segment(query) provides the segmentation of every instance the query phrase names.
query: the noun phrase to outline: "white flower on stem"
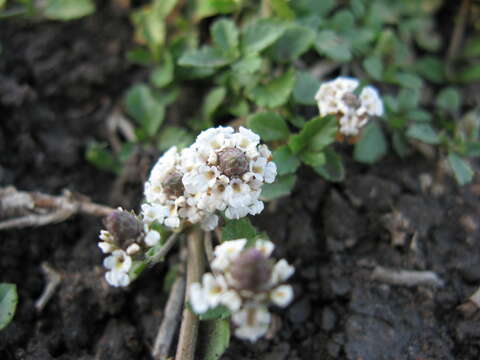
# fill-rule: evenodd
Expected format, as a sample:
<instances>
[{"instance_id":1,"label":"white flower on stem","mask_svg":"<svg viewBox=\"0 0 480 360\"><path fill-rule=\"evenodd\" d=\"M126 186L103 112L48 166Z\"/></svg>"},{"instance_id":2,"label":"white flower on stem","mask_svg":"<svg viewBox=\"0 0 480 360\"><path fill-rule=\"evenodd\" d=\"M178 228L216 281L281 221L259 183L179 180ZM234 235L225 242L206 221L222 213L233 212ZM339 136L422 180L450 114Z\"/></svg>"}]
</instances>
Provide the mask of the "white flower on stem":
<instances>
[{"instance_id":1,"label":"white flower on stem","mask_svg":"<svg viewBox=\"0 0 480 360\"><path fill-rule=\"evenodd\" d=\"M293 288L289 285L281 285L271 291L270 296L271 299L274 304L281 307L286 307L293 299Z\"/></svg>"},{"instance_id":2,"label":"white flower on stem","mask_svg":"<svg viewBox=\"0 0 480 360\"><path fill-rule=\"evenodd\" d=\"M161 236L159 232L155 230L149 230L144 239L145 244L150 247L152 247L158 244L161 238Z\"/></svg>"},{"instance_id":3,"label":"white flower on stem","mask_svg":"<svg viewBox=\"0 0 480 360\"><path fill-rule=\"evenodd\" d=\"M272 272L272 280L274 284L285 281L293 275L295 271L294 267L288 264L288 262L284 259L280 259L275 265Z\"/></svg>"},{"instance_id":4,"label":"white flower on stem","mask_svg":"<svg viewBox=\"0 0 480 360\"><path fill-rule=\"evenodd\" d=\"M212 269L219 270L224 270L230 265L231 261L237 257L243 249L248 240L244 239L238 239L236 240L226 241L214 249L214 255L215 257L211 264Z\"/></svg>"},{"instance_id":5,"label":"white flower on stem","mask_svg":"<svg viewBox=\"0 0 480 360\"><path fill-rule=\"evenodd\" d=\"M109 231L105 230L101 230L100 232L99 239L103 241L103 242L112 243L113 241L113 237L110 233Z\"/></svg>"},{"instance_id":6,"label":"white flower on stem","mask_svg":"<svg viewBox=\"0 0 480 360\"><path fill-rule=\"evenodd\" d=\"M220 302L227 307L230 311L235 312L239 310L242 304L242 300L237 291L232 290L228 290L223 293L221 297Z\"/></svg>"},{"instance_id":7,"label":"white flower on stem","mask_svg":"<svg viewBox=\"0 0 480 360\"><path fill-rule=\"evenodd\" d=\"M190 292L189 297L190 303L195 313L200 314L201 314L207 311L209 306L205 292L200 283L193 283L190 287Z\"/></svg>"},{"instance_id":8,"label":"white flower on stem","mask_svg":"<svg viewBox=\"0 0 480 360\"><path fill-rule=\"evenodd\" d=\"M128 273L132 265L132 260L130 256L126 254L126 252L122 250L115 250L111 255L104 259L104 267L110 270L105 275L107 282L111 285L116 287L121 286L127 286L130 282L129 278Z\"/></svg>"},{"instance_id":9,"label":"white flower on stem","mask_svg":"<svg viewBox=\"0 0 480 360\"><path fill-rule=\"evenodd\" d=\"M127 254L131 256L137 254L141 250L140 246L136 243L132 243L134 244L129 245L126 251Z\"/></svg>"},{"instance_id":10,"label":"white flower on stem","mask_svg":"<svg viewBox=\"0 0 480 360\"><path fill-rule=\"evenodd\" d=\"M266 258L270 257L275 247L273 243L271 241L258 239L255 243L255 248L261 252Z\"/></svg>"},{"instance_id":11,"label":"white flower on stem","mask_svg":"<svg viewBox=\"0 0 480 360\"><path fill-rule=\"evenodd\" d=\"M106 254L110 253L116 249L116 248L112 243L103 241L98 243L98 246L104 254Z\"/></svg>"},{"instance_id":12,"label":"white flower on stem","mask_svg":"<svg viewBox=\"0 0 480 360\"><path fill-rule=\"evenodd\" d=\"M271 319L271 315L264 306L253 306L251 307L247 307L233 314L232 319L237 328L235 330L235 335L240 338L254 342L264 335L265 335L269 327Z\"/></svg>"},{"instance_id":13,"label":"white flower on stem","mask_svg":"<svg viewBox=\"0 0 480 360\"><path fill-rule=\"evenodd\" d=\"M209 273L203 274L202 281L203 289L204 289L207 302L210 308L213 308L219 305L221 300L222 296L226 290L226 283L223 276L216 276L216 277Z\"/></svg>"}]
</instances>

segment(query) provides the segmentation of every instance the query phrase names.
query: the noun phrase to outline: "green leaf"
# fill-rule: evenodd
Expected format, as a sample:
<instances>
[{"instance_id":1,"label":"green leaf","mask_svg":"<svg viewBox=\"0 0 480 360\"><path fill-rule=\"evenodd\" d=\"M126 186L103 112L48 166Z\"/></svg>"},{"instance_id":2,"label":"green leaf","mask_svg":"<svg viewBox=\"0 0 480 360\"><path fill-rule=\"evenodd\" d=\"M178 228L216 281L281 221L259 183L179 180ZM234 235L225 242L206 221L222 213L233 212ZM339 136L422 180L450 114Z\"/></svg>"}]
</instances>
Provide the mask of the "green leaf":
<instances>
[{"instance_id":1,"label":"green leaf","mask_svg":"<svg viewBox=\"0 0 480 360\"><path fill-rule=\"evenodd\" d=\"M234 22L230 20L224 19L220 19L215 21L211 27L211 33L213 41L220 50L227 55L235 57L238 56L239 34Z\"/></svg>"},{"instance_id":2,"label":"green leaf","mask_svg":"<svg viewBox=\"0 0 480 360\"><path fill-rule=\"evenodd\" d=\"M421 93L420 89L408 89L402 88L404 89L401 89L397 98L398 108L400 110L406 110L415 109L418 107L420 99Z\"/></svg>"},{"instance_id":3,"label":"green leaf","mask_svg":"<svg viewBox=\"0 0 480 360\"><path fill-rule=\"evenodd\" d=\"M480 157L480 142L475 141L473 142L466 142L465 147L465 155L469 157Z\"/></svg>"},{"instance_id":4,"label":"green leaf","mask_svg":"<svg viewBox=\"0 0 480 360\"><path fill-rule=\"evenodd\" d=\"M114 173L118 173L121 169L121 165L119 162L107 148L107 144L101 144L96 142L92 142L87 145L86 157L87 161L91 163L101 170L110 171Z\"/></svg>"},{"instance_id":5,"label":"green leaf","mask_svg":"<svg viewBox=\"0 0 480 360\"><path fill-rule=\"evenodd\" d=\"M173 126L169 126L164 129L160 134L158 141L158 146L159 150L164 151L168 150L170 147L175 146L179 149L185 148L191 144L194 140L193 135L183 128Z\"/></svg>"},{"instance_id":6,"label":"green leaf","mask_svg":"<svg viewBox=\"0 0 480 360\"><path fill-rule=\"evenodd\" d=\"M408 142L407 142L403 133L398 131L393 132L392 144L394 149L398 155L402 158L404 158L408 156L411 152Z\"/></svg>"},{"instance_id":7,"label":"green leaf","mask_svg":"<svg viewBox=\"0 0 480 360\"><path fill-rule=\"evenodd\" d=\"M279 39L275 42L270 51L270 53L275 61L285 63L292 62L304 53L309 50L311 46L312 46L316 36L315 32L310 28L298 25L293 25L288 28Z\"/></svg>"},{"instance_id":8,"label":"green leaf","mask_svg":"<svg viewBox=\"0 0 480 360\"><path fill-rule=\"evenodd\" d=\"M126 95L125 100L126 111L131 117L135 119L149 137L155 135L164 120L165 110L164 106L155 98L150 88L144 84L138 84L129 89Z\"/></svg>"},{"instance_id":9,"label":"green leaf","mask_svg":"<svg viewBox=\"0 0 480 360\"><path fill-rule=\"evenodd\" d=\"M153 3L153 9L156 15L162 19L166 18L172 11L175 7L178 1L179 0L155 0Z\"/></svg>"},{"instance_id":10,"label":"green leaf","mask_svg":"<svg viewBox=\"0 0 480 360\"><path fill-rule=\"evenodd\" d=\"M208 17L219 14L226 14L231 13L237 10L240 6L238 0L196 0L195 18L199 20L203 18Z\"/></svg>"},{"instance_id":11,"label":"green leaf","mask_svg":"<svg viewBox=\"0 0 480 360\"><path fill-rule=\"evenodd\" d=\"M448 155L448 161L453 171L456 180L460 185L464 185L471 182L474 176L474 172L468 162L457 154L451 151Z\"/></svg>"},{"instance_id":12,"label":"green leaf","mask_svg":"<svg viewBox=\"0 0 480 360\"><path fill-rule=\"evenodd\" d=\"M301 15L319 14L317 15L322 16L327 14L336 4L335 0L296 0L290 2L292 7L295 11Z\"/></svg>"},{"instance_id":13,"label":"green leaf","mask_svg":"<svg viewBox=\"0 0 480 360\"><path fill-rule=\"evenodd\" d=\"M256 236L256 230L251 223L249 219L245 217L237 220L226 219L225 224L222 228L222 241L237 240L235 239L248 238L246 239L252 238Z\"/></svg>"},{"instance_id":14,"label":"green leaf","mask_svg":"<svg viewBox=\"0 0 480 360\"><path fill-rule=\"evenodd\" d=\"M218 360L229 346L230 340L230 324L228 320L223 319L221 320L212 320L201 324L201 338L200 351L202 360Z\"/></svg>"},{"instance_id":15,"label":"green leaf","mask_svg":"<svg viewBox=\"0 0 480 360\"><path fill-rule=\"evenodd\" d=\"M270 5L272 9L279 17L284 19L291 20L295 18L295 14L292 10L287 2L287 0L270 0Z\"/></svg>"},{"instance_id":16,"label":"green leaf","mask_svg":"<svg viewBox=\"0 0 480 360\"><path fill-rule=\"evenodd\" d=\"M282 35L286 28L283 23L269 19L261 19L252 22L247 25L242 32L241 45L243 54L247 54L259 52L263 50L272 44Z\"/></svg>"},{"instance_id":17,"label":"green leaf","mask_svg":"<svg viewBox=\"0 0 480 360\"><path fill-rule=\"evenodd\" d=\"M345 177L345 169L341 158L332 148L327 148L324 153L326 162L322 165L314 167L314 171L316 172L328 181L337 182L343 181Z\"/></svg>"},{"instance_id":18,"label":"green leaf","mask_svg":"<svg viewBox=\"0 0 480 360\"><path fill-rule=\"evenodd\" d=\"M4 7L6 3L6 0L0 0L0 9Z\"/></svg>"},{"instance_id":19,"label":"green leaf","mask_svg":"<svg viewBox=\"0 0 480 360\"><path fill-rule=\"evenodd\" d=\"M290 194L294 187L296 180L296 176L293 174L287 174L289 175L280 176L276 179L274 183L270 184L264 184L262 188L261 199L265 201L268 201L282 197Z\"/></svg>"},{"instance_id":20,"label":"green leaf","mask_svg":"<svg viewBox=\"0 0 480 360\"><path fill-rule=\"evenodd\" d=\"M383 64L380 57L376 56L372 56L367 58L363 61L363 66L368 74L369 75L373 78L373 79L378 81L382 79L383 71Z\"/></svg>"},{"instance_id":21,"label":"green leaf","mask_svg":"<svg viewBox=\"0 0 480 360\"><path fill-rule=\"evenodd\" d=\"M393 80L394 83L407 88L419 88L421 87L423 83L421 79L421 78L416 75L409 73L401 72L399 72L394 75Z\"/></svg>"},{"instance_id":22,"label":"green leaf","mask_svg":"<svg viewBox=\"0 0 480 360\"><path fill-rule=\"evenodd\" d=\"M95 10L95 3L91 0L47 0L46 5L44 9L44 16L49 19L66 21L83 17L92 14Z\"/></svg>"},{"instance_id":23,"label":"green leaf","mask_svg":"<svg viewBox=\"0 0 480 360\"><path fill-rule=\"evenodd\" d=\"M296 102L303 105L316 105L315 95L319 88L320 83L313 75L308 72L298 71L297 73L295 86L293 90L293 97Z\"/></svg>"},{"instance_id":24,"label":"green leaf","mask_svg":"<svg viewBox=\"0 0 480 360\"><path fill-rule=\"evenodd\" d=\"M406 135L411 138L421 141L428 144L437 144L440 142L440 138L434 128L428 123L423 122L421 123L415 123L410 125L407 130Z\"/></svg>"},{"instance_id":25,"label":"green leaf","mask_svg":"<svg viewBox=\"0 0 480 360\"><path fill-rule=\"evenodd\" d=\"M467 58L479 57L480 55L480 37L476 36L472 36L467 42L463 50L463 57Z\"/></svg>"},{"instance_id":26,"label":"green leaf","mask_svg":"<svg viewBox=\"0 0 480 360\"><path fill-rule=\"evenodd\" d=\"M300 160L307 165L311 166L312 167L317 167L323 165L326 161L326 157L323 151L313 152L315 151L305 151L300 154Z\"/></svg>"},{"instance_id":27,"label":"green leaf","mask_svg":"<svg viewBox=\"0 0 480 360\"><path fill-rule=\"evenodd\" d=\"M327 146L335 141L337 130L337 121L335 116L327 116L325 117L316 117L307 122L299 133L290 137L289 146L293 153L297 154L307 149L314 152L318 152L322 150Z\"/></svg>"},{"instance_id":28,"label":"green leaf","mask_svg":"<svg viewBox=\"0 0 480 360\"><path fill-rule=\"evenodd\" d=\"M154 68L150 76L150 80L153 85L158 88L161 88L171 83L173 79L174 73L174 66L173 62L172 57L169 53L165 53L162 63Z\"/></svg>"},{"instance_id":29,"label":"green leaf","mask_svg":"<svg viewBox=\"0 0 480 360\"><path fill-rule=\"evenodd\" d=\"M224 319L228 318L231 314L231 312L226 306L220 305L216 307L211 309L210 309L204 313L200 314L197 314L200 320L217 320Z\"/></svg>"},{"instance_id":30,"label":"green leaf","mask_svg":"<svg viewBox=\"0 0 480 360\"><path fill-rule=\"evenodd\" d=\"M127 59L128 61L133 63L138 64L145 66L147 66L154 62L154 58L153 58L151 53L146 49L142 48L137 48L127 52Z\"/></svg>"},{"instance_id":31,"label":"green leaf","mask_svg":"<svg viewBox=\"0 0 480 360\"><path fill-rule=\"evenodd\" d=\"M352 56L350 45L344 38L337 34L333 31L329 30L323 30L318 33L317 38L315 42L315 48L320 55L324 55L335 61L342 62L347 62L351 60Z\"/></svg>"},{"instance_id":32,"label":"green leaf","mask_svg":"<svg viewBox=\"0 0 480 360\"><path fill-rule=\"evenodd\" d=\"M297 170L300 165L300 162L297 157L293 154L288 146L285 145L280 147L273 151L273 161L277 167L277 172L278 176L282 176L288 174L293 173Z\"/></svg>"},{"instance_id":33,"label":"green leaf","mask_svg":"<svg viewBox=\"0 0 480 360\"><path fill-rule=\"evenodd\" d=\"M249 117L247 121L248 127L252 129L256 133L265 141L272 141L284 139L289 136L289 129L287 124L283 118L279 114L272 112L260 112L262 113L257 113Z\"/></svg>"},{"instance_id":34,"label":"green leaf","mask_svg":"<svg viewBox=\"0 0 480 360\"><path fill-rule=\"evenodd\" d=\"M15 313L18 301L18 297L16 288L16 284L4 283L0 283L0 330L6 327L12 320Z\"/></svg>"},{"instance_id":35,"label":"green leaf","mask_svg":"<svg viewBox=\"0 0 480 360\"><path fill-rule=\"evenodd\" d=\"M361 137L360 141L356 143L354 151L354 158L358 161L364 163L371 164L376 162L382 158L387 152L387 143L385 137L381 128L377 122L372 122L366 126Z\"/></svg>"},{"instance_id":36,"label":"green leaf","mask_svg":"<svg viewBox=\"0 0 480 360\"><path fill-rule=\"evenodd\" d=\"M455 88L449 87L442 90L438 96L436 100L436 105L442 109L447 111L451 113L456 113L459 111L461 103L460 93Z\"/></svg>"},{"instance_id":37,"label":"green leaf","mask_svg":"<svg viewBox=\"0 0 480 360\"><path fill-rule=\"evenodd\" d=\"M141 41L146 43L154 59L158 61L161 50L165 42L166 34L166 25L164 19L157 14L152 8L141 8L132 13L132 21L135 26L135 37Z\"/></svg>"},{"instance_id":38,"label":"green leaf","mask_svg":"<svg viewBox=\"0 0 480 360\"><path fill-rule=\"evenodd\" d=\"M226 89L223 87L216 87L209 91L205 99L204 103L202 107L202 115L204 119L210 120L215 112L217 110L224 100L226 95Z\"/></svg>"},{"instance_id":39,"label":"green leaf","mask_svg":"<svg viewBox=\"0 0 480 360\"><path fill-rule=\"evenodd\" d=\"M203 67L212 67L210 68L221 67L227 65L234 61L235 59L234 57L225 55L220 49L214 48L209 46L205 46L199 49L188 51L181 56L178 61L178 64L182 66Z\"/></svg>"},{"instance_id":40,"label":"green leaf","mask_svg":"<svg viewBox=\"0 0 480 360\"><path fill-rule=\"evenodd\" d=\"M251 89L247 89L247 96L258 105L264 107L272 108L280 106L286 103L293 89L295 82L295 73L292 68L279 77L272 80L266 84L262 85L258 85Z\"/></svg>"},{"instance_id":41,"label":"green leaf","mask_svg":"<svg viewBox=\"0 0 480 360\"><path fill-rule=\"evenodd\" d=\"M460 72L458 76L459 80L460 81L464 83L471 83L475 82L480 81L480 64L476 63L470 65L465 68L463 68Z\"/></svg>"},{"instance_id":42,"label":"green leaf","mask_svg":"<svg viewBox=\"0 0 480 360\"><path fill-rule=\"evenodd\" d=\"M422 76L428 80L434 83L441 83L444 81L445 77L444 63L438 58L430 56L426 56L416 61L414 65L417 72Z\"/></svg>"}]
</instances>

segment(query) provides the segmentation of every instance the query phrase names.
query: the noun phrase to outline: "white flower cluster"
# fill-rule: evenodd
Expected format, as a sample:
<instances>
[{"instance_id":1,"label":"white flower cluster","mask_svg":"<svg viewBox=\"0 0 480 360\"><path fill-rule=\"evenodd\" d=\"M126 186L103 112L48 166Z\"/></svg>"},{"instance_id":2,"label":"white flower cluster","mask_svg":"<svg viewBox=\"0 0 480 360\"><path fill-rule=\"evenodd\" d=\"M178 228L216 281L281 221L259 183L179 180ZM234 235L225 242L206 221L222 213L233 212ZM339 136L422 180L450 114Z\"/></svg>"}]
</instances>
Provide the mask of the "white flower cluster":
<instances>
[{"instance_id":1,"label":"white flower cluster","mask_svg":"<svg viewBox=\"0 0 480 360\"><path fill-rule=\"evenodd\" d=\"M129 274L133 263L133 258L141 256L149 248L159 243L161 237L159 232L153 229L149 229L147 225L142 226L142 222L134 215L120 209L111 213L105 220L105 225L110 230L101 230L99 238L100 238L99 247L104 254L110 254L103 261L104 267L108 270L105 275L106 280L111 286L118 287L124 287L129 285L131 281Z\"/></svg>"},{"instance_id":2,"label":"white flower cluster","mask_svg":"<svg viewBox=\"0 0 480 360\"><path fill-rule=\"evenodd\" d=\"M191 306L197 314L201 314L220 305L227 307L232 313L232 320L235 326L235 335L240 338L247 339L253 342L266 333L270 324L271 316L267 307L270 302L281 307L287 306L293 300L293 290L291 286L284 283L294 272L294 268L283 259L274 264L269 258L274 248L273 242L258 239L253 247L246 248L247 239L239 239L225 242L214 249L214 259L211 264L213 273L203 274L202 283L195 283L191 285L189 297Z\"/></svg>"},{"instance_id":3,"label":"white flower cluster","mask_svg":"<svg viewBox=\"0 0 480 360\"><path fill-rule=\"evenodd\" d=\"M325 116L330 114L337 115L339 126L339 132L346 136L354 136L358 135L361 128L366 125L370 116L382 116L384 111L382 102L376 89L371 86L367 86L362 89L359 95L355 94L355 91L359 85L359 81L357 79L345 77L339 77L336 79L322 84L315 96L321 116Z\"/></svg>"},{"instance_id":4,"label":"white flower cluster","mask_svg":"<svg viewBox=\"0 0 480 360\"><path fill-rule=\"evenodd\" d=\"M226 218L237 219L249 214L254 215L260 213L264 207L263 202L259 200L262 184L273 182L276 176L276 166L271 160L271 153L265 145L259 145L260 137L242 126L237 133L230 127L218 127L203 131L191 146L179 152L175 146L169 149L159 160L152 170L150 177L145 186L145 194L146 202L142 207L143 216L146 223L158 222L170 228L178 228L185 222L193 224L200 223L204 230L212 230L217 226L218 220L217 211L225 211Z\"/></svg>"}]
</instances>

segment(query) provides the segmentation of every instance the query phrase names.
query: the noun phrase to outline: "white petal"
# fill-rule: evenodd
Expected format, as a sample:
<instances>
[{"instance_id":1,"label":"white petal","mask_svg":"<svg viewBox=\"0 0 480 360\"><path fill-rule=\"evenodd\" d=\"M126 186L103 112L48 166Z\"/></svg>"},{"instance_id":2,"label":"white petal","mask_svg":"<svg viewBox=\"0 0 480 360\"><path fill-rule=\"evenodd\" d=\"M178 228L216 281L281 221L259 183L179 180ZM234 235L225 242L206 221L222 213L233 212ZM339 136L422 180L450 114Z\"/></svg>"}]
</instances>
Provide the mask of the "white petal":
<instances>
[{"instance_id":1,"label":"white petal","mask_svg":"<svg viewBox=\"0 0 480 360\"><path fill-rule=\"evenodd\" d=\"M271 295L271 299L274 304L281 307L284 307L290 304L290 303L293 299L293 288L289 285L282 285L272 290Z\"/></svg>"},{"instance_id":2,"label":"white petal","mask_svg":"<svg viewBox=\"0 0 480 360\"><path fill-rule=\"evenodd\" d=\"M284 259L280 259L275 265L272 274L272 279L274 283L282 282L286 280L293 275L293 274L295 270L293 266L289 265L287 261Z\"/></svg>"},{"instance_id":3,"label":"white petal","mask_svg":"<svg viewBox=\"0 0 480 360\"><path fill-rule=\"evenodd\" d=\"M221 297L220 302L227 307L233 312L235 312L239 310L243 301L241 299L237 292L233 290L229 290L229 291L224 292Z\"/></svg>"},{"instance_id":4,"label":"white petal","mask_svg":"<svg viewBox=\"0 0 480 360\"><path fill-rule=\"evenodd\" d=\"M147 246L151 247L156 245L160 241L161 237L159 232L154 230L150 230L145 237L144 241Z\"/></svg>"},{"instance_id":5,"label":"white petal","mask_svg":"<svg viewBox=\"0 0 480 360\"><path fill-rule=\"evenodd\" d=\"M98 246L101 250L103 253L108 254L106 253L111 253L115 248L111 243L107 242L100 242L99 241Z\"/></svg>"},{"instance_id":6,"label":"white petal","mask_svg":"<svg viewBox=\"0 0 480 360\"><path fill-rule=\"evenodd\" d=\"M134 243L128 247L126 251L128 255L133 255L139 252L140 250L140 246L138 244Z\"/></svg>"},{"instance_id":7,"label":"white petal","mask_svg":"<svg viewBox=\"0 0 480 360\"><path fill-rule=\"evenodd\" d=\"M193 283L190 287L190 292L189 296L190 300L190 303L195 313L200 314L206 312L208 309L208 303L207 303L205 294L204 290L201 286L200 283Z\"/></svg>"},{"instance_id":8,"label":"white petal","mask_svg":"<svg viewBox=\"0 0 480 360\"><path fill-rule=\"evenodd\" d=\"M265 240L257 240L255 243L255 248L261 252L266 258L270 257L270 256L273 251L275 247L273 243L271 241Z\"/></svg>"}]
</instances>

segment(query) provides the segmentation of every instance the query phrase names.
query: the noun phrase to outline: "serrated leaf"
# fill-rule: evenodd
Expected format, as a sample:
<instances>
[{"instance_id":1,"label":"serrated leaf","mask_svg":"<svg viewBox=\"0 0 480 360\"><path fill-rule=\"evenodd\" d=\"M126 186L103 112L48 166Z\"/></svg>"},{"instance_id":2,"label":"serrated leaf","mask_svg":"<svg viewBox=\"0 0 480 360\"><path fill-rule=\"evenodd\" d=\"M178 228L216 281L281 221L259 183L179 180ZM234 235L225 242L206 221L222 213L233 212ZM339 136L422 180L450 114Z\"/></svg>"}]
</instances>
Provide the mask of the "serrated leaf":
<instances>
[{"instance_id":1,"label":"serrated leaf","mask_svg":"<svg viewBox=\"0 0 480 360\"><path fill-rule=\"evenodd\" d=\"M15 313L18 301L18 297L16 288L16 284L4 283L0 283L0 330L6 327L12 320Z\"/></svg>"},{"instance_id":2,"label":"serrated leaf","mask_svg":"<svg viewBox=\"0 0 480 360\"><path fill-rule=\"evenodd\" d=\"M125 98L125 105L127 113L136 120L148 136L152 136L156 134L160 126L163 122L165 113L165 108L154 96L150 88L144 84L138 84L129 89Z\"/></svg>"},{"instance_id":3,"label":"serrated leaf","mask_svg":"<svg viewBox=\"0 0 480 360\"><path fill-rule=\"evenodd\" d=\"M257 113L249 117L247 121L248 127L252 129L256 133L265 141L272 141L284 139L288 137L290 133L287 124L283 118L279 114L272 112L260 112L262 113Z\"/></svg>"},{"instance_id":4,"label":"serrated leaf","mask_svg":"<svg viewBox=\"0 0 480 360\"><path fill-rule=\"evenodd\" d=\"M201 324L201 332L202 340L200 346L201 360L218 360L228 347L230 342L230 324L228 320L223 319L221 320L212 320Z\"/></svg>"},{"instance_id":5,"label":"serrated leaf","mask_svg":"<svg viewBox=\"0 0 480 360\"><path fill-rule=\"evenodd\" d=\"M269 51L269 53L275 61L285 63L292 62L304 53L308 51L313 44L316 35L314 31L310 28L298 25L293 25L286 29L282 36L275 42Z\"/></svg>"},{"instance_id":6,"label":"serrated leaf","mask_svg":"<svg viewBox=\"0 0 480 360\"><path fill-rule=\"evenodd\" d=\"M265 201L268 201L282 197L290 194L293 189L295 185L296 180L296 176L293 174L287 174L289 175L280 176L276 179L274 183L270 184L264 184L262 188L261 199Z\"/></svg>"},{"instance_id":7,"label":"serrated leaf","mask_svg":"<svg viewBox=\"0 0 480 360\"><path fill-rule=\"evenodd\" d=\"M439 94L436 100L436 105L441 108L451 113L456 113L459 111L461 103L460 93L455 88L449 87L442 90Z\"/></svg>"},{"instance_id":8,"label":"serrated leaf","mask_svg":"<svg viewBox=\"0 0 480 360\"><path fill-rule=\"evenodd\" d=\"M406 135L411 138L421 141L428 144L437 144L440 142L440 138L434 128L428 123L423 122L421 123L415 123L410 125L407 130Z\"/></svg>"},{"instance_id":9,"label":"serrated leaf","mask_svg":"<svg viewBox=\"0 0 480 360\"><path fill-rule=\"evenodd\" d=\"M363 61L363 66L368 74L375 80L380 80L382 79L383 69L383 64L380 57L376 56L372 56L367 58Z\"/></svg>"},{"instance_id":10,"label":"serrated leaf","mask_svg":"<svg viewBox=\"0 0 480 360\"><path fill-rule=\"evenodd\" d=\"M364 163L371 164L376 162L382 158L387 152L387 143L385 137L381 128L376 122L372 122L364 128L360 141L356 143L354 151L354 158L358 161Z\"/></svg>"},{"instance_id":11,"label":"serrated leaf","mask_svg":"<svg viewBox=\"0 0 480 360\"><path fill-rule=\"evenodd\" d=\"M150 76L150 81L156 88L161 88L171 83L173 79L174 66L173 62L172 57L169 53L165 53L165 54L160 65L157 65L153 70Z\"/></svg>"},{"instance_id":12,"label":"serrated leaf","mask_svg":"<svg viewBox=\"0 0 480 360\"><path fill-rule=\"evenodd\" d=\"M179 149L185 148L191 144L194 140L193 135L183 128L172 126L165 128L160 134L158 141L158 146L159 150L164 151L168 150L170 147L175 146Z\"/></svg>"},{"instance_id":13,"label":"serrated leaf","mask_svg":"<svg viewBox=\"0 0 480 360\"><path fill-rule=\"evenodd\" d=\"M328 116L324 117L316 117L307 122L299 133L290 137L289 146L293 153L297 154L304 150L308 150L314 152L319 152L335 141L337 130L337 122L335 116Z\"/></svg>"},{"instance_id":14,"label":"serrated leaf","mask_svg":"<svg viewBox=\"0 0 480 360\"><path fill-rule=\"evenodd\" d=\"M282 176L288 174L293 173L297 170L300 165L299 159L293 154L288 146L286 145L280 147L273 151L273 161L277 167L277 172L278 176Z\"/></svg>"},{"instance_id":15,"label":"serrated leaf","mask_svg":"<svg viewBox=\"0 0 480 360\"><path fill-rule=\"evenodd\" d=\"M95 3L91 0L47 0L43 13L44 16L49 19L66 21L83 17L92 14L95 10Z\"/></svg>"},{"instance_id":16,"label":"serrated leaf","mask_svg":"<svg viewBox=\"0 0 480 360\"><path fill-rule=\"evenodd\" d=\"M210 46L205 46L199 49L188 51L181 56L178 61L178 64L182 66L203 67L212 68L221 67L229 64L235 60L234 57L225 55L220 49L214 48Z\"/></svg>"},{"instance_id":17,"label":"serrated leaf","mask_svg":"<svg viewBox=\"0 0 480 360\"><path fill-rule=\"evenodd\" d=\"M308 72L299 71L297 72L296 81L293 91L293 97L295 101L300 104L307 105L312 105L316 104L315 95L319 88L320 83L313 75Z\"/></svg>"},{"instance_id":18,"label":"serrated leaf","mask_svg":"<svg viewBox=\"0 0 480 360\"><path fill-rule=\"evenodd\" d=\"M202 115L204 119L210 120L215 112L219 107L225 98L226 94L226 89L223 87L217 87L211 90L210 90L205 99L204 103L202 107Z\"/></svg>"},{"instance_id":19,"label":"serrated leaf","mask_svg":"<svg viewBox=\"0 0 480 360\"><path fill-rule=\"evenodd\" d=\"M241 40L241 46L243 54L247 54L259 52L263 50L272 44L282 35L286 28L284 24L270 19L260 19L250 23L243 29Z\"/></svg>"},{"instance_id":20,"label":"serrated leaf","mask_svg":"<svg viewBox=\"0 0 480 360\"><path fill-rule=\"evenodd\" d=\"M248 239L256 236L256 230L253 226L248 218L242 218L240 219L226 219L225 224L222 228L222 241L226 241L239 239L244 238Z\"/></svg>"},{"instance_id":21,"label":"serrated leaf","mask_svg":"<svg viewBox=\"0 0 480 360\"><path fill-rule=\"evenodd\" d=\"M343 181L345 177L345 169L341 158L332 148L327 148L324 152L325 157L325 161L323 165L318 166L314 167L314 171L320 175L328 181L337 182Z\"/></svg>"},{"instance_id":22,"label":"serrated leaf","mask_svg":"<svg viewBox=\"0 0 480 360\"><path fill-rule=\"evenodd\" d=\"M211 29L211 33L213 41L216 45L216 47L226 54L230 55L234 57L238 56L239 34L235 24L233 21L226 19L219 19L213 23Z\"/></svg>"},{"instance_id":23,"label":"serrated leaf","mask_svg":"<svg viewBox=\"0 0 480 360\"><path fill-rule=\"evenodd\" d=\"M451 151L448 155L448 161L453 171L456 180L460 185L464 185L471 182L474 176L474 172L468 162L457 154Z\"/></svg>"},{"instance_id":24,"label":"serrated leaf","mask_svg":"<svg viewBox=\"0 0 480 360\"><path fill-rule=\"evenodd\" d=\"M346 40L339 35L333 31L329 30L323 30L318 33L315 43L315 48L320 55L324 55L335 61L342 62L346 62L351 60L352 56L350 45Z\"/></svg>"},{"instance_id":25,"label":"serrated leaf","mask_svg":"<svg viewBox=\"0 0 480 360\"><path fill-rule=\"evenodd\" d=\"M264 107L272 108L280 106L286 103L293 89L295 82L295 73L293 69L290 69L289 71L265 84L258 85L252 88L247 90L247 96L258 105Z\"/></svg>"}]
</instances>

